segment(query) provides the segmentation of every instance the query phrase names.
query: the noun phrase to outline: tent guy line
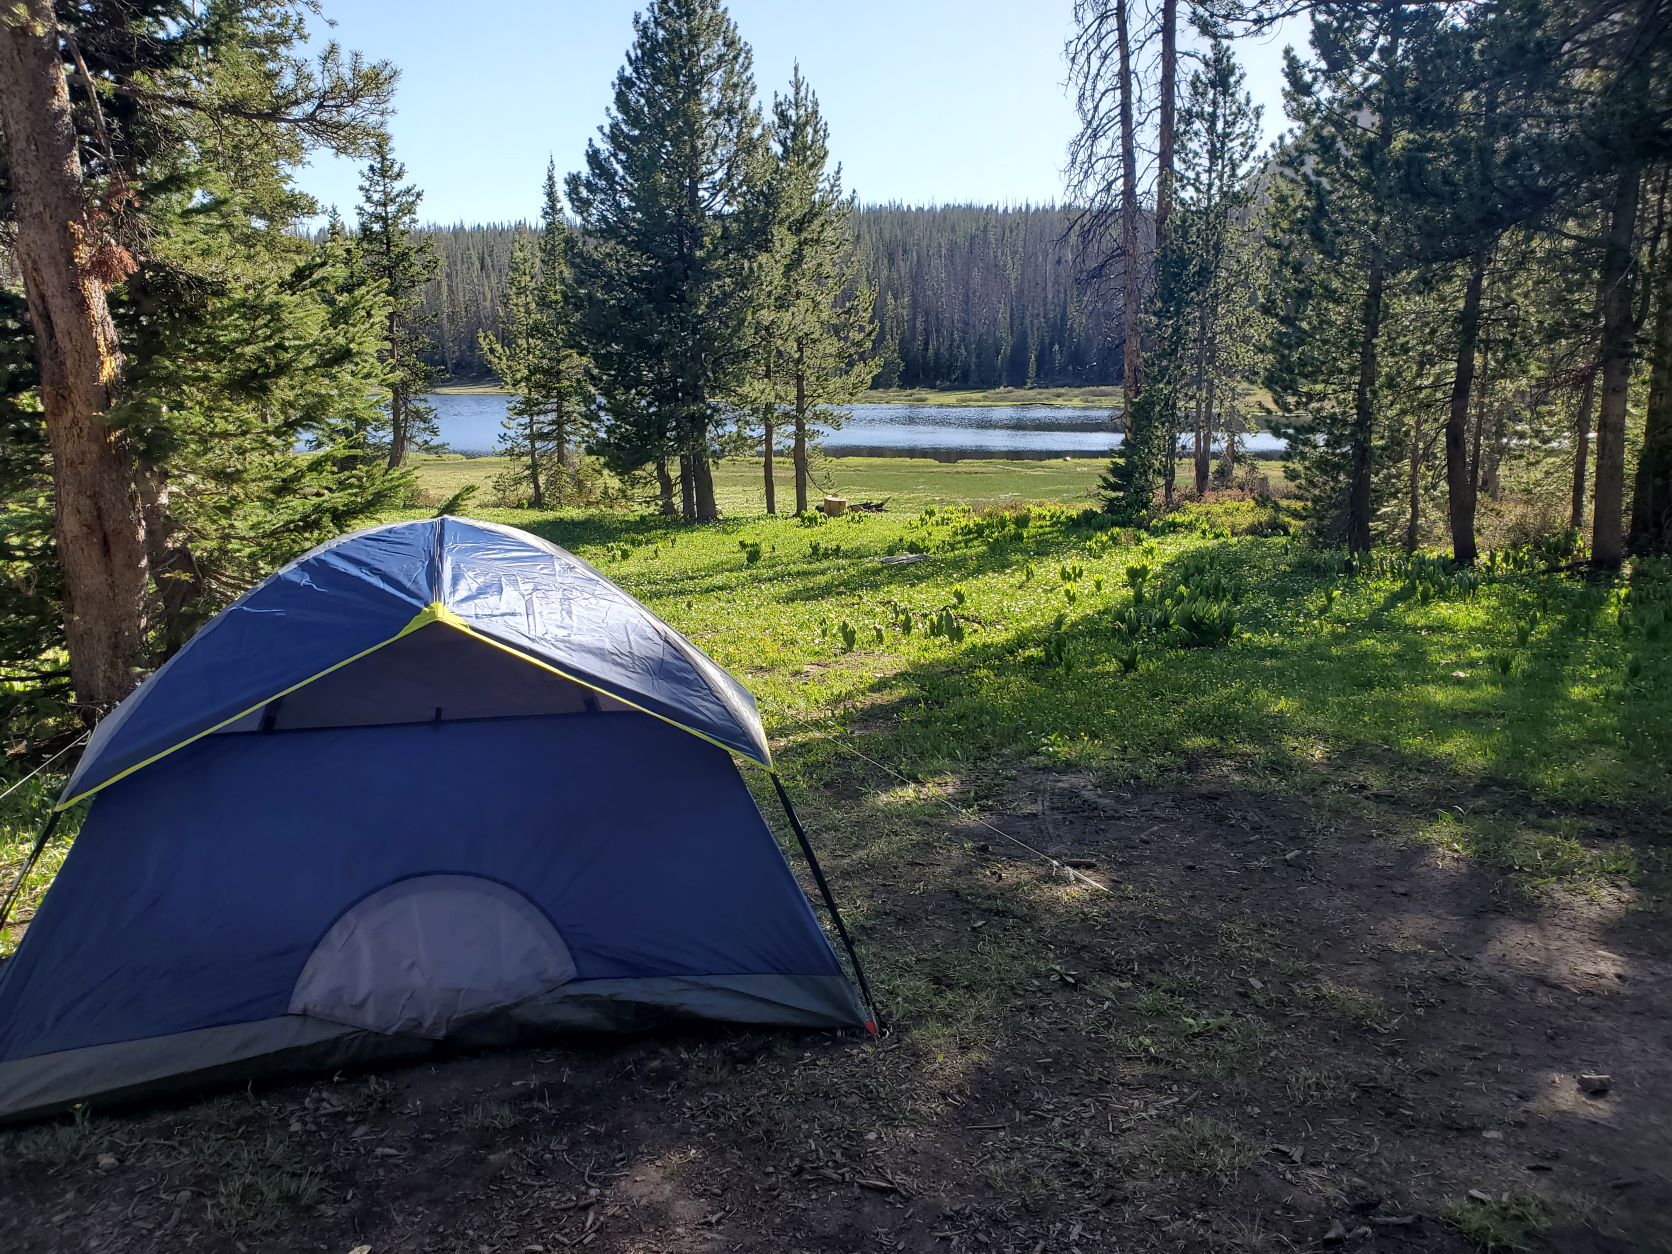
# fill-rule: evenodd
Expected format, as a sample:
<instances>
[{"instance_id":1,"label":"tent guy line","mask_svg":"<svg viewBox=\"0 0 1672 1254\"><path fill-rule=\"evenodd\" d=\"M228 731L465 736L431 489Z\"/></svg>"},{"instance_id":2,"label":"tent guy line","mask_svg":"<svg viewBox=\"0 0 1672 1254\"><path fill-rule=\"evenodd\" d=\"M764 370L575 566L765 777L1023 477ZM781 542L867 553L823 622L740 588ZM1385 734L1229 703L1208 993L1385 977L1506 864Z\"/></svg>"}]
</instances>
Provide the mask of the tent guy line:
<instances>
[{"instance_id":1,"label":"tent guy line","mask_svg":"<svg viewBox=\"0 0 1672 1254\"><path fill-rule=\"evenodd\" d=\"M40 774L71 750L84 742L90 735L91 731L84 731L81 735L63 747L26 775L21 778L0 794L0 802L4 801L31 779Z\"/></svg>"},{"instance_id":2,"label":"tent guy line","mask_svg":"<svg viewBox=\"0 0 1672 1254\"><path fill-rule=\"evenodd\" d=\"M977 824L1046 863L1070 881L1078 881L1105 894L1112 891L1107 885L1060 861L991 823L974 810L959 805L937 790L938 786L925 781L913 779L828 733L820 733L813 725L814 713L799 713L777 704L779 713L795 718L801 726L819 735L831 736L830 741L834 746L910 787L927 791L930 797L959 817ZM757 695L757 703L763 700Z\"/></svg>"}]
</instances>

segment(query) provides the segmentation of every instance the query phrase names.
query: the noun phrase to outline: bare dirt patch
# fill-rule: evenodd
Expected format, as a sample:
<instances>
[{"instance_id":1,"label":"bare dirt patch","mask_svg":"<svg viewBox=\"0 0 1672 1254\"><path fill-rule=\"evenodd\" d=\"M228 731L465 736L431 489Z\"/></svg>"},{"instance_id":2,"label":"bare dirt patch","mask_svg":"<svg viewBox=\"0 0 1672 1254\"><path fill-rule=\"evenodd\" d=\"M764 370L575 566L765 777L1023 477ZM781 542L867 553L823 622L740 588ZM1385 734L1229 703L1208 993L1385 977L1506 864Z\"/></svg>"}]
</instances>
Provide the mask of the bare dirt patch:
<instances>
[{"instance_id":1,"label":"bare dirt patch","mask_svg":"<svg viewBox=\"0 0 1672 1254\"><path fill-rule=\"evenodd\" d=\"M895 1024L883 1042L720 1032L520 1050L0 1133L0 1247L10 1251L154 1250L712 1251L1471 1250L1492 1243L1574 1251L1672 1251L1672 948L1663 919L1621 884L1529 892L1515 879L1419 836L1438 804L1482 805L1438 780L1393 796L1352 786L1274 797L1204 772L1188 786L1115 793L1088 780L1027 770L1005 781L987 818L1057 857L1079 859L1109 893L1066 882L984 830L908 794L832 786L811 813ZM1497 817L1540 824L1553 818L1512 796L1490 798ZM1602 831L1623 819L1555 815ZM1609 1076L1603 1091L1583 1092L1579 1075Z\"/></svg>"}]
</instances>

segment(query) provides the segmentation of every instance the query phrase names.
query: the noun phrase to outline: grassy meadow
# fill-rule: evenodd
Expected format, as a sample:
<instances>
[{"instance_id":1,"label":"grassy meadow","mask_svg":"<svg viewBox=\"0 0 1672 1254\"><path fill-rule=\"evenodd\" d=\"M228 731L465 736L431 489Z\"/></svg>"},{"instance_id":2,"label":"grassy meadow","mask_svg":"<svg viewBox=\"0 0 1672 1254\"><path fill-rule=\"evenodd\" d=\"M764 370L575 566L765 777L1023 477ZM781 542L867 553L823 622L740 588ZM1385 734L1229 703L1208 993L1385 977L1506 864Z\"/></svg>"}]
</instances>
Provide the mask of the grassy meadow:
<instances>
[{"instance_id":1,"label":"grassy meadow","mask_svg":"<svg viewBox=\"0 0 1672 1254\"><path fill-rule=\"evenodd\" d=\"M641 1248L896 1249L1278 1251L1390 1232L1424 1250L1664 1248L1672 1063L1655 1041L1672 983L1663 904L1672 874L1672 573L1658 566L1605 582L1552 571L1532 550L1495 553L1473 574L1389 553L1356 571L1298 538L1288 504L1236 496L1186 506L1144 532L1110 527L1085 508L1098 464L831 459L829 487L890 509L836 519L761 516L747 463L722 467L723 523L698 529L641 515L467 507L467 513L529 529L588 559L732 670L756 694L776 755L856 936L890 1028L879 1043L735 1032L540 1046L381 1074L293 1084L147 1113L0 1134L0 1187L18 1200L0 1223L15 1248L126 1231L111 1249L142 1249L157 1226L217 1248L277 1249L305 1239L332 1248ZM416 516L494 467L482 459L424 462ZM21 857L32 817L12 809L5 861ZM770 821L782 830L767 779L745 770ZM1614 1090L1586 1097L1574 1073L1610 1073Z\"/></svg>"},{"instance_id":2,"label":"grassy meadow","mask_svg":"<svg viewBox=\"0 0 1672 1254\"><path fill-rule=\"evenodd\" d=\"M1102 458L1008 459L967 458L949 463L925 457L814 457L812 473L815 502L826 491L854 501L886 501L891 513L934 505L966 505L977 510L1039 501L1087 507L1096 502L1098 480L1106 465ZM453 454L420 459L415 466L421 503L441 503L468 486L477 488L467 507L478 512L495 504L494 482L507 466L502 457L469 457ZM766 513L761 459L734 456L715 466L716 497L727 516L744 517ZM793 485L787 457L777 464L776 491L780 510L793 510ZM1254 464L1275 492L1288 487L1281 461L1261 460Z\"/></svg>"}]
</instances>

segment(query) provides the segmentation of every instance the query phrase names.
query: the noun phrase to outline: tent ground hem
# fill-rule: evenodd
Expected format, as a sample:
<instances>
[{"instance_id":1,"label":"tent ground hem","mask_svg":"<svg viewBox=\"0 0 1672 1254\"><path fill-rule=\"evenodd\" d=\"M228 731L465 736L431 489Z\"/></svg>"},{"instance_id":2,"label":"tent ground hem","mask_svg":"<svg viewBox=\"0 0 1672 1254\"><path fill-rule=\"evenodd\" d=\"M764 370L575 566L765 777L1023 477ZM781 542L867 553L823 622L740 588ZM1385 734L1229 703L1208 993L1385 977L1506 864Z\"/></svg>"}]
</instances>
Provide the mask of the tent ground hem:
<instances>
[{"instance_id":1,"label":"tent ground hem","mask_svg":"<svg viewBox=\"0 0 1672 1254\"><path fill-rule=\"evenodd\" d=\"M844 976L746 975L580 980L462 1023L444 1040L374 1032L297 1014L71 1050L0 1062L0 1125L47 1117L81 1105L99 1109L230 1087L253 1081L416 1060L435 1053L505 1046L565 1034L644 1032L673 1024L703 1022L824 1030L862 1027L865 1019Z\"/></svg>"}]
</instances>

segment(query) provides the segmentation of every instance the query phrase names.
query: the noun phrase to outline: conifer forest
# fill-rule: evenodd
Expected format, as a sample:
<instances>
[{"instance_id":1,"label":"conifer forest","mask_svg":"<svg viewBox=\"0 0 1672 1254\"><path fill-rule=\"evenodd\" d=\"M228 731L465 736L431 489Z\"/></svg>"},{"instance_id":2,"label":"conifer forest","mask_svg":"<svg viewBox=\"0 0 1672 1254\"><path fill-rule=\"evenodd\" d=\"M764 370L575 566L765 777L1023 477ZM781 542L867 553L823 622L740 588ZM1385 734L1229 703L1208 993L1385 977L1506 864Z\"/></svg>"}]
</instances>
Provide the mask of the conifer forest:
<instances>
[{"instance_id":1,"label":"conifer forest","mask_svg":"<svg viewBox=\"0 0 1672 1254\"><path fill-rule=\"evenodd\" d=\"M435 221L401 102L498 80L485 64L435 83L332 24L355 0L3 0L0 27L0 995L60 883L98 870L83 803L55 805L85 746L136 720L156 675L216 689L189 651L287 563L359 529L465 514L582 558L763 730L742 773L823 929L883 1019L857 1036L646 1017L630 1037L427 1040L422 1062L279 1077L232 1065L160 1105L148 1085L45 1122L5 1127L11 1029L0 1016L0 1250L807 1251L1672 1251L1672 143L1672 0L1061 0L1040 7L1057 72L1020 85L1064 110L1056 193L921 203L852 176L871 137L841 123L859 67L812 59L838 23L883 20L875 5L785 6L802 58L779 67L741 0L647 0L458 11L447 23L505 23L507 66L540 47L543 74L596 78L586 141L501 173L527 192L525 217ZM982 446L826 447L881 412L908 424L917 411L964 434L1003 422L1096 433L1078 458ZM273 736L280 704L367 648L192 736ZM615 7L625 42L607 66L567 55L566 34ZM552 805L524 817L557 843L585 781L554 759ZM493 449L448 443L448 406L465 396L492 410ZM306 189L326 159L358 169L354 203L327 204ZM929 142L960 121L951 101L898 124ZM398 785L491 794L514 785L491 774ZM619 699L602 712L684 726L663 709ZM999 50L966 72L971 98L991 86ZM1008 13L972 0L965 38ZM327 892L331 869L299 860L292 873ZM395 639L452 613L437 600ZM219 931L191 940L211 972ZM1250 54L1280 39L1280 71Z\"/></svg>"}]
</instances>

